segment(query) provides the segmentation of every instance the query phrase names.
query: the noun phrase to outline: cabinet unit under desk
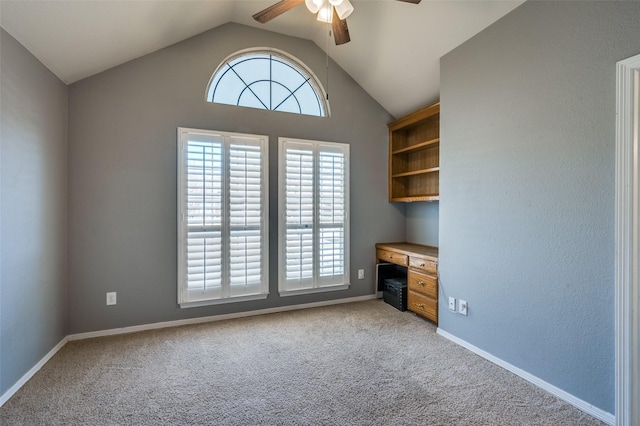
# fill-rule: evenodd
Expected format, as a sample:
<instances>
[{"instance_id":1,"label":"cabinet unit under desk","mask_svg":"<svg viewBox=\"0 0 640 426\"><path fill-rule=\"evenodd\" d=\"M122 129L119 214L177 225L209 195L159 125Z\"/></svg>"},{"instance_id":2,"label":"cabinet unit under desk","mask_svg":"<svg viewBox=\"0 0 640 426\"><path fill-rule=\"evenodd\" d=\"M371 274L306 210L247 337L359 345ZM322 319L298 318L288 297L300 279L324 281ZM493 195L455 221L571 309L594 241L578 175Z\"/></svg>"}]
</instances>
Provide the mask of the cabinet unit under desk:
<instances>
[{"instance_id":1,"label":"cabinet unit under desk","mask_svg":"<svg viewBox=\"0 0 640 426\"><path fill-rule=\"evenodd\" d=\"M394 243L376 243L376 263L391 263L402 266L407 267L407 309L437 324L438 320L438 280L437 276L438 258L438 248L430 246L404 242Z\"/></svg>"}]
</instances>

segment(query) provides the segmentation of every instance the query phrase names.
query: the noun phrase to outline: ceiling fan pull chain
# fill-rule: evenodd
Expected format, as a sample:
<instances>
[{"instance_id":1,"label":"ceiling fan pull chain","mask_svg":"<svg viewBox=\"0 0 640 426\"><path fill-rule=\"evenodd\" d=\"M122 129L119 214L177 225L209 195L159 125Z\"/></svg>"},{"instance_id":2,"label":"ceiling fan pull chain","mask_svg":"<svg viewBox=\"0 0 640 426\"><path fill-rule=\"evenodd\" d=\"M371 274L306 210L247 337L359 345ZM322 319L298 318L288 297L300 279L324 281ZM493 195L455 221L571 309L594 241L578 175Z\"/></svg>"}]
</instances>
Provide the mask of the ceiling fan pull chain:
<instances>
[{"instance_id":1,"label":"ceiling fan pull chain","mask_svg":"<svg viewBox=\"0 0 640 426\"><path fill-rule=\"evenodd\" d=\"M329 30L326 45L326 99L328 102L329 98L329 52L330 42L332 35L332 29L331 24L327 23L327 26Z\"/></svg>"}]
</instances>

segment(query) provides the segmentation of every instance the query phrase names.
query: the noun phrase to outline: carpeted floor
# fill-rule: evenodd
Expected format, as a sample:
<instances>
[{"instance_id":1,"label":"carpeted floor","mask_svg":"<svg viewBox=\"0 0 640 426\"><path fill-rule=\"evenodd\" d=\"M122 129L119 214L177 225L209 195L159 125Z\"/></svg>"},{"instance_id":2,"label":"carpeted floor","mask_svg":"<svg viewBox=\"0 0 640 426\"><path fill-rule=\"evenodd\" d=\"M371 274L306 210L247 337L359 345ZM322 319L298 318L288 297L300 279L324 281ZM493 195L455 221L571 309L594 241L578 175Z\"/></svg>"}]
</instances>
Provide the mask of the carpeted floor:
<instances>
[{"instance_id":1,"label":"carpeted floor","mask_svg":"<svg viewBox=\"0 0 640 426\"><path fill-rule=\"evenodd\" d=\"M602 425L599 421L497 366L437 335L435 326L407 312L400 312L379 300L363 302L70 342L0 409L0 424L7 425L360 425Z\"/></svg>"}]
</instances>

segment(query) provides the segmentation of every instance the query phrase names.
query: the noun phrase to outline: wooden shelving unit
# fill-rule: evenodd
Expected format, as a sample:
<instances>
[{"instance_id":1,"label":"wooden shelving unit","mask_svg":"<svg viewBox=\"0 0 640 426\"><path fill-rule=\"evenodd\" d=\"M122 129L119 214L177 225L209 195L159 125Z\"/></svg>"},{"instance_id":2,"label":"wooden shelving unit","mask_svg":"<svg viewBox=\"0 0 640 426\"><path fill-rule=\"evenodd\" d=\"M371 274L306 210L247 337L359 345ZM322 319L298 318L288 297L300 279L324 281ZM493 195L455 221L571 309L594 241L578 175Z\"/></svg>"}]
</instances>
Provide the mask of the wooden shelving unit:
<instances>
[{"instance_id":1,"label":"wooden shelving unit","mask_svg":"<svg viewBox=\"0 0 640 426\"><path fill-rule=\"evenodd\" d=\"M439 200L439 152L440 142L439 127L440 103L437 102L388 124L389 130L389 202L433 201Z\"/></svg>"}]
</instances>

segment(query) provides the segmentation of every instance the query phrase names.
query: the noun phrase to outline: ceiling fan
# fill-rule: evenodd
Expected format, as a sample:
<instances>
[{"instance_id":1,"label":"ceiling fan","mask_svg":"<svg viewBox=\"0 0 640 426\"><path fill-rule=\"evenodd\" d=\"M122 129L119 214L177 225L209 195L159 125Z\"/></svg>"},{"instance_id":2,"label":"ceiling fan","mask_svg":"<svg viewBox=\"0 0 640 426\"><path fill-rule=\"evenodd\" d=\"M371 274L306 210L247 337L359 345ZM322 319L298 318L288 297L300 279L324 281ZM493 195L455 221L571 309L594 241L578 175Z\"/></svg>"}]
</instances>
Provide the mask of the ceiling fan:
<instances>
[{"instance_id":1,"label":"ceiling fan","mask_svg":"<svg viewBox=\"0 0 640 426\"><path fill-rule=\"evenodd\" d=\"M334 38L336 45L344 44L350 41L349 31L347 25L346 18L352 13L354 9L349 0L282 0L277 3L253 15L253 18L260 23L265 23L273 19L304 2L310 12L317 15L317 20L332 24ZM408 3L418 4L422 0L396 0Z\"/></svg>"}]
</instances>

